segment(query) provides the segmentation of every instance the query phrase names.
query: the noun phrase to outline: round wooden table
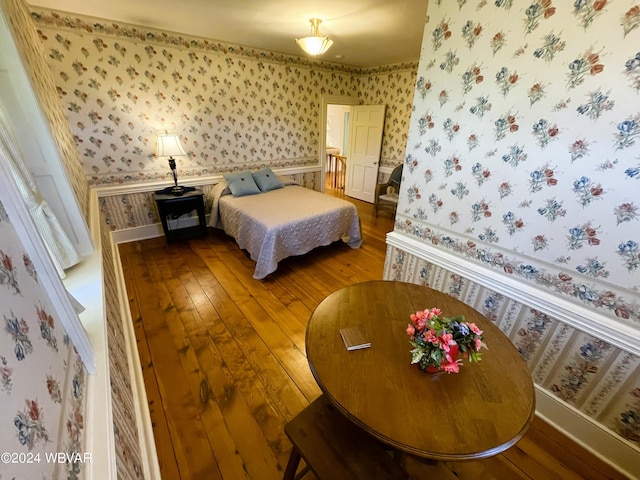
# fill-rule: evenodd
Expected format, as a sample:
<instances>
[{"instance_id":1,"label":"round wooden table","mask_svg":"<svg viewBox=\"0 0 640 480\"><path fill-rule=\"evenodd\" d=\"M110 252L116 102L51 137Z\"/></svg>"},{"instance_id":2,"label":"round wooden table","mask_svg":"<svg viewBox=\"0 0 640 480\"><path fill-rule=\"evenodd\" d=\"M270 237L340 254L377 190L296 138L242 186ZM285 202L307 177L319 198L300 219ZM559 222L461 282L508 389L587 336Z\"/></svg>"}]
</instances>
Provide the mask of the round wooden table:
<instances>
[{"instance_id":1,"label":"round wooden table","mask_svg":"<svg viewBox=\"0 0 640 480\"><path fill-rule=\"evenodd\" d=\"M437 460L459 460L483 458L500 453L516 443L525 433L535 414L534 386L526 365L509 339L492 322L475 310L447 294L419 285L388 281L373 281L353 285L334 292L321 302L310 318L306 333L306 351L311 370L321 389L343 414L373 436L397 450L421 457ZM445 316L463 315L468 322L475 322L483 331L488 350L484 348L481 362L470 364L465 358L458 374L428 373L411 364L411 346L405 330L410 321L409 314L432 307L439 307ZM340 335L340 329L361 324L371 344L370 348L347 351Z\"/></svg>"}]
</instances>

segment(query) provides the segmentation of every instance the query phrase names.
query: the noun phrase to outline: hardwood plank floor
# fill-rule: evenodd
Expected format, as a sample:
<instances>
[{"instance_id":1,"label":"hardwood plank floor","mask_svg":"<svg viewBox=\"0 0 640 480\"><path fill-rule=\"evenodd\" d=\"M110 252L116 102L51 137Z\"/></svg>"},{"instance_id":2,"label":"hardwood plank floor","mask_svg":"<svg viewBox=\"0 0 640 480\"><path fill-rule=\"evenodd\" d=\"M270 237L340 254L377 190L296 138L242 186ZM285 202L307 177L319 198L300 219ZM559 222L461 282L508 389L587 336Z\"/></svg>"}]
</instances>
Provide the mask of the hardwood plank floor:
<instances>
[{"instance_id":1,"label":"hardwood plank floor","mask_svg":"<svg viewBox=\"0 0 640 480\"><path fill-rule=\"evenodd\" d=\"M373 205L353 200L360 213L364 243L356 251L339 242L281 262L276 272L260 282L252 278L255 265L233 240L220 231L209 228L208 237L169 245L161 238L129 243L119 247L150 409L162 479L242 479L265 480L282 478L291 446L283 430L284 424L320 394L305 358L304 337L307 320L320 301L335 290L360 281L382 279L386 248L385 236L394 226L388 211L373 218ZM446 463L445 467L459 479L621 479L625 478L537 418L526 436L507 452L492 458L472 462ZM413 478L434 478L434 466L408 459L407 468ZM326 192L342 197L342 191Z\"/></svg>"}]
</instances>

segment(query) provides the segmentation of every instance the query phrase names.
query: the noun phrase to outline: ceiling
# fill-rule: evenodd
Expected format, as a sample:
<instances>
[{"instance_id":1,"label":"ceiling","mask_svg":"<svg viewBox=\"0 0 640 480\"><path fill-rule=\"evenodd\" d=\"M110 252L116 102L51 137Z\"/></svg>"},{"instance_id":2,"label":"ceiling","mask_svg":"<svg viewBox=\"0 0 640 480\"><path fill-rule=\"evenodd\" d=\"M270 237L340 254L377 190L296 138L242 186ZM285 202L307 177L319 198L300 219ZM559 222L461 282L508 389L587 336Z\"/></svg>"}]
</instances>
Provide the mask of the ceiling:
<instances>
[{"instance_id":1,"label":"ceiling","mask_svg":"<svg viewBox=\"0 0 640 480\"><path fill-rule=\"evenodd\" d=\"M180 0L26 0L31 6L45 8L173 32L203 37L214 40L294 55L304 55L293 39L307 35L310 30L309 18L321 18L320 32L331 37L335 41L330 50L322 56L323 60L360 67L370 67L418 60L425 21L428 0Z\"/></svg>"}]
</instances>

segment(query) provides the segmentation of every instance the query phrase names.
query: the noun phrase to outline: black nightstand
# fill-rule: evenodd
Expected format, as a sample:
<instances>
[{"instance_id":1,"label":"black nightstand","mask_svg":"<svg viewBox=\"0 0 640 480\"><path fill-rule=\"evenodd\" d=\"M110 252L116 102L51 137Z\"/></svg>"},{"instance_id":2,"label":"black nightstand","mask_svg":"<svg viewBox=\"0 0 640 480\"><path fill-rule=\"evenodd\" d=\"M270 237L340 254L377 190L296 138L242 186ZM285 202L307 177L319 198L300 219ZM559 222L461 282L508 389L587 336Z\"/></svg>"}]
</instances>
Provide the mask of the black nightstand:
<instances>
[{"instance_id":1,"label":"black nightstand","mask_svg":"<svg viewBox=\"0 0 640 480\"><path fill-rule=\"evenodd\" d=\"M198 189L187 192L180 196L175 196L171 194L157 193L153 195L155 201L166 238L169 243L179 239L192 238L198 236L206 236L207 232L204 202L204 192ZM199 224L194 226L170 229L168 223L168 219L174 219L195 210L197 212Z\"/></svg>"}]
</instances>

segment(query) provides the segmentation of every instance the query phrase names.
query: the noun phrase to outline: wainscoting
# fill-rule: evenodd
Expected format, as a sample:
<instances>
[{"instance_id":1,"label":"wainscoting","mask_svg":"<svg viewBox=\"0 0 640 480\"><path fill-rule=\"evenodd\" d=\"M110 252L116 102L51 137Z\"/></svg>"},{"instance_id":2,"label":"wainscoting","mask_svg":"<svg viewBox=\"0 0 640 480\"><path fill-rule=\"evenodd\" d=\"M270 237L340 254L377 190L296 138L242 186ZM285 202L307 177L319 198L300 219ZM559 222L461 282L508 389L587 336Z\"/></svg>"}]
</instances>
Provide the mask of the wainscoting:
<instances>
[{"instance_id":1,"label":"wainscoting","mask_svg":"<svg viewBox=\"0 0 640 480\"><path fill-rule=\"evenodd\" d=\"M510 337L527 362L534 379L537 391L537 413L571 438L634 479L640 476L640 448L623 437L625 425L621 420L622 413L633 400L628 393L640 382L640 366L639 346L632 335L615 334L606 326L610 321L583 307L521 283L511 277L502 276L481 266L429 246L396 231L387 235L387 252L383 279L423 284L450 294L468 304L495 321L502 331Z\"/></svg>"}]
</instances>

